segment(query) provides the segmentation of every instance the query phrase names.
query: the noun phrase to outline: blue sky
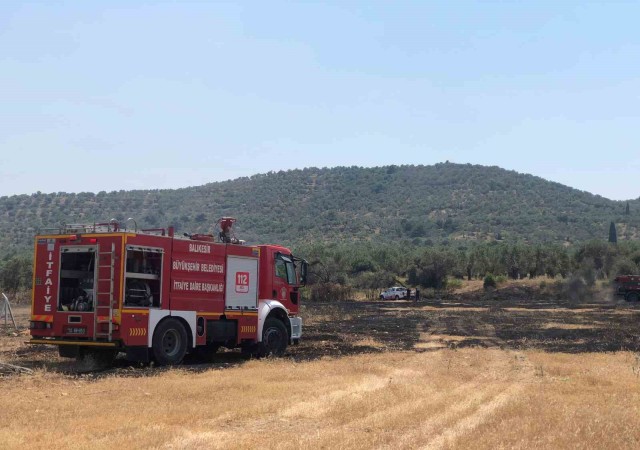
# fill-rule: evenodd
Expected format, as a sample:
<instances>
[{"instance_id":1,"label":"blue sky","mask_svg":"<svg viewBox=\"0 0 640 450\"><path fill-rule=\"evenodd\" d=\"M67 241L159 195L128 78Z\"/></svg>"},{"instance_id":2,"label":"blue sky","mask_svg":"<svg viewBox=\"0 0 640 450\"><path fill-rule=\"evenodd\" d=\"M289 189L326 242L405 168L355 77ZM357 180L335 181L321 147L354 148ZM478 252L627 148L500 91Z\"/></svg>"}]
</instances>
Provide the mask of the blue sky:
<instances>
[{"instance_id":1,"label":"blue sky","mask_svg":"<svg viewBox=\"0 0 640 450\"><path fill-rule=\"evenodd\" d=\"M45 192L71 192L185 187L259 173L305 167L364 166L450 162L492 165L532 174L613 199L640 198L640 35L638 2L535 1L529 2L414 1L238 2L75 2L42 4L10 1L0 3L0 195Z\"/></svg>"}]
</instances>

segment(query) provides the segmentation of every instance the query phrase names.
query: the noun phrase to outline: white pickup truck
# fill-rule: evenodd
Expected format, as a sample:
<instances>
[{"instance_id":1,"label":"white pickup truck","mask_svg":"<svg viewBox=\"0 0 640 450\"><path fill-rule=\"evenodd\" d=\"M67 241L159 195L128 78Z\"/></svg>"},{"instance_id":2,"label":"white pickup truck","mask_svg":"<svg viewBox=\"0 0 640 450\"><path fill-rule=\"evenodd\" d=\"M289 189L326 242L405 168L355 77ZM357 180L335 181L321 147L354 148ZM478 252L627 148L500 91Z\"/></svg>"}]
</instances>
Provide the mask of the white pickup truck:
<instances>
[{"instance_id":1,"label":"white pickup truck","mask_svg":"<svg viewBox=\"0 0 640 450\"><path fill-rule=\"evenodd\" d=\"M406 298L407 294L407 289L402 287L392 287L384 291L380 295L380 299L385 300Z\"/></svg>"}]
</instances>

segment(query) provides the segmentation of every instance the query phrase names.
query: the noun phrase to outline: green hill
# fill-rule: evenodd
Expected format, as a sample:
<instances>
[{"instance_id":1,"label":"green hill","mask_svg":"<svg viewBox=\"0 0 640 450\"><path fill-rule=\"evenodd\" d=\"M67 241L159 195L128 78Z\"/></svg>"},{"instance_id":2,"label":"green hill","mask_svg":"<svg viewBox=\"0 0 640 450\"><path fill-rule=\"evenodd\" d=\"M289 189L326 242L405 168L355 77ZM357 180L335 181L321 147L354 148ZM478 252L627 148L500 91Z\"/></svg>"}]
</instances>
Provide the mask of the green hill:
<instances>
[{"instance_id":1,"label":"green hill","mask_svg":"<svg viewBox=\"0 0 640 450\"><path fill-rule=\"evenodd\" d=\"M629 215L625 211L627 202L614 201L540 178L495 167L444 163L431 166L412 166L314 168L274 172L182 189L123 191L92 193L58 193L9 196L0 197L0 256L31 249L33 235L43 228L65 223L98 222L133 217L141 228L174 225L179 232L213 232L212 224L221 216L230 215L237 218L236 235L252 243L273 242L291 244L313 241L372 241L412 243L416 245L435 244L453 240L483 241L496 239L535 242L578 242L593 239L607 239L610 221L616 222L619 241L638 238L640 225L640 200L629 201Z\"/></svg>"}]
</instances>

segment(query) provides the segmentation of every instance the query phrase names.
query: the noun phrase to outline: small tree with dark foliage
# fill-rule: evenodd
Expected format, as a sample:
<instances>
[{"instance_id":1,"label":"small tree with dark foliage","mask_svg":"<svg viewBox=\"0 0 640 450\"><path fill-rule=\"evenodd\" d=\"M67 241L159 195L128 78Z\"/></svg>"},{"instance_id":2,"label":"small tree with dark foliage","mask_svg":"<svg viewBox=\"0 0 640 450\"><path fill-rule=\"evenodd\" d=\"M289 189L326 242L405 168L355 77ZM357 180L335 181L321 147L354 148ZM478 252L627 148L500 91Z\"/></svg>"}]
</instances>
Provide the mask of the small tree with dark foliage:
<instances>
[{"instance_id":1,"label":"small tree with dark foliage","mask_svg":"<svg viewBox=\"0 0 640 450\"><path fill-rule=\"evenodd\" d=\"M609 243L617 244L617 234L615 224L613 221L610 223L609 234Z\"/></svg>"}]
</instances>

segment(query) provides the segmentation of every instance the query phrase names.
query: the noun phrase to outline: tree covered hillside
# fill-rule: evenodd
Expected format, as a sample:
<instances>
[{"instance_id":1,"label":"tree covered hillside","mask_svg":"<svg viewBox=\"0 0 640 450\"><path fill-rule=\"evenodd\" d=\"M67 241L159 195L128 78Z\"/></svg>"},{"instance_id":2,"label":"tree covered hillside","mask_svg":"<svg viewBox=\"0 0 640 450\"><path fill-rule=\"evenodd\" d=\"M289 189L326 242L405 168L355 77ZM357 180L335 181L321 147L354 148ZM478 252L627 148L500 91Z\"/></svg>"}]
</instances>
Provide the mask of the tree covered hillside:
<instances>
[{"instance_id":1,"label":"tree covered hillside","mask_svg":"<svg viewBox=\"0 0 640 450\"><path fill-rule=\"evenodd\" d=\"M432 166L412 166L314 168L275 172L183 189L123 191L72 194L67 192L0 197L0 256L27 251L31 248L33 235L42 229L64 223L103 222L113 218L123 221L132 216L141 228L174 225L179 232L213 232L212 224L221 216L230 215L238 218L236 234L252 243L274 242L292 244L313 241L373 241L419 245L441 244L453 240L482 241L492 240L565 243L607 238L611 221L616 224L618 241L637 239L640 225L640 201L621 202L613 201L539 178L496 167L443 163Z\"/></svg>"}]
</instances>

